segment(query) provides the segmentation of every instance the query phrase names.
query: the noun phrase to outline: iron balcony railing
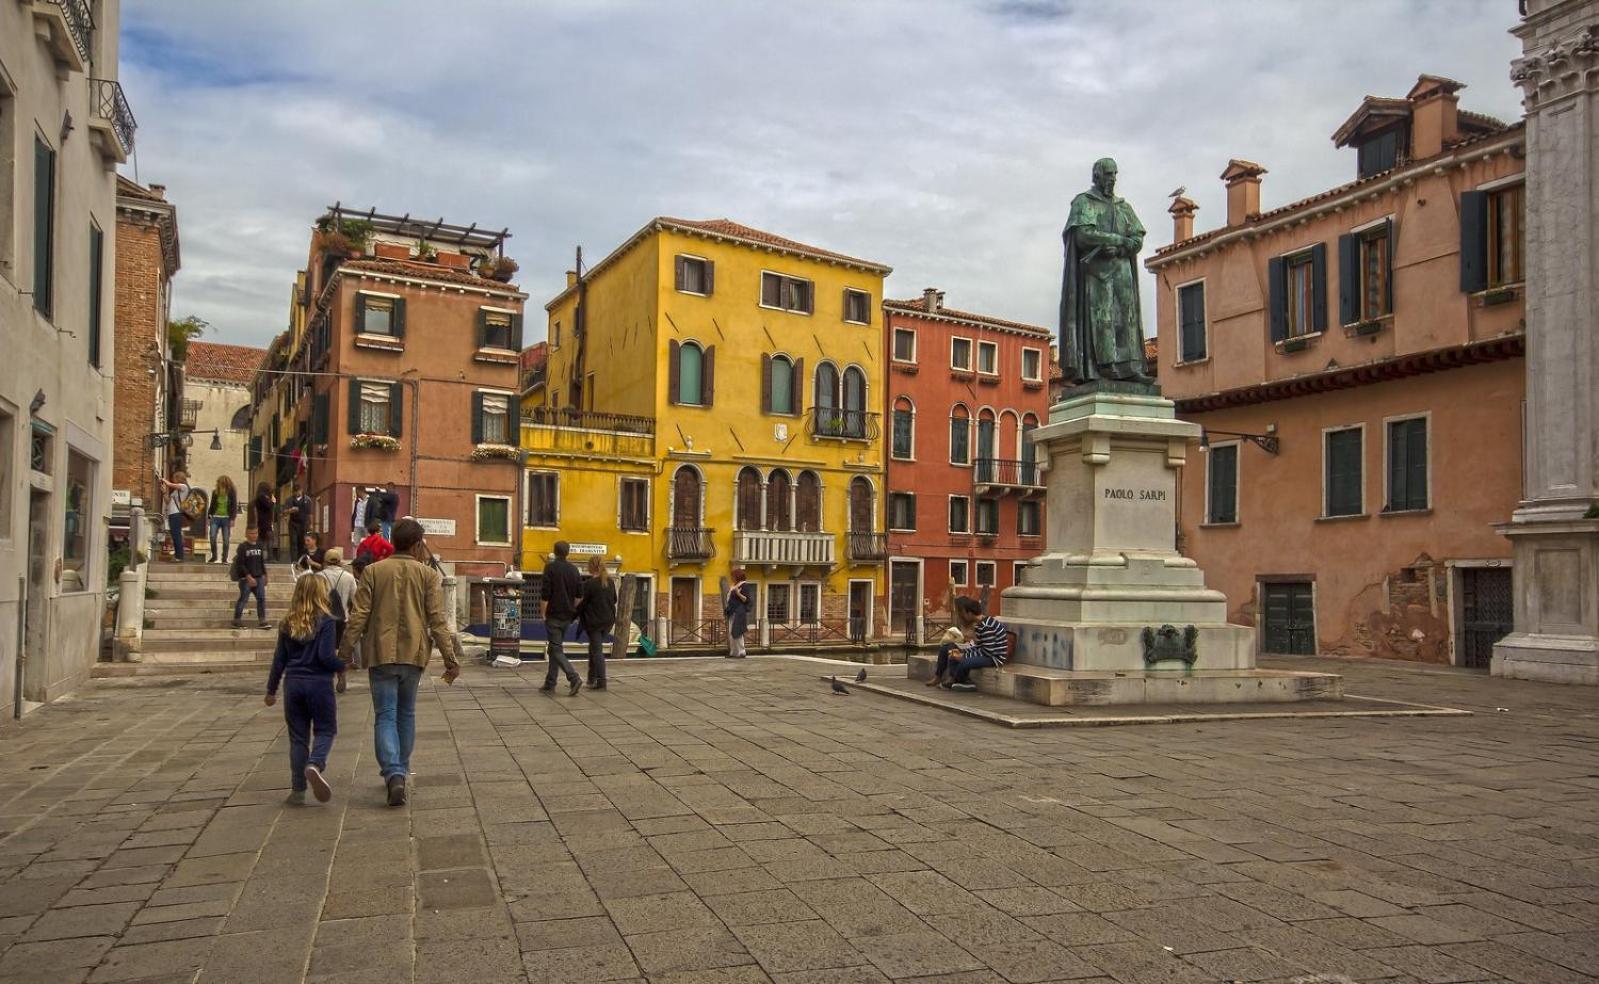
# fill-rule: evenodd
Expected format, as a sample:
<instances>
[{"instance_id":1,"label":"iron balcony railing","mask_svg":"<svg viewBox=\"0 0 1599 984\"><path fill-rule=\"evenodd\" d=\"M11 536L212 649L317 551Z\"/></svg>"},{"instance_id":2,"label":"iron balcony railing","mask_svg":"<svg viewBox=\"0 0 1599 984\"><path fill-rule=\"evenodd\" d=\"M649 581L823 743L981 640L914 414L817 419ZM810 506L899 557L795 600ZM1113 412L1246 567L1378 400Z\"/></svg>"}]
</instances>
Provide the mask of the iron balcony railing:
<instances>
[{"instance_id":1,"label":"iron balcony railing","mask_svg":"<svg viewBox=\"0 0 1599 984\"><path fill-rule=\"evenodd\" d=\"M834 562L835 550L835 536L829 533L777 531L740 530L734 533L734 562L741 565L831 566Z\"/></svg>"},{"instance_id":2,"label":"iron balcony railing","mask_svg":"<svg viewBox=\"0 0 1599 984\"><path fill-rule=\"evenodd\" d=\"M880 435L879 413L817 406L811 408L809 412L811 435L816 438L844 440L876 441Z\"/></svg>"},{"instance_id":3,"label":"iron balcony railing","mask_svg":"<svg viewBox=\"0 0 1599 984\"><path fill-rule=\"evenodd\" d=\"M886 533L864 532L850 532L846 534L848 559L855 562L866 561L881 561L887 559L887 537Z\"/></svg>"},{"instance_id":4,"label":"iron balcony railing","mask_svg":"<svg viewBox=\"0 0 1599 984\"><path fill-rule=\"evenodd\" d=\"M974 470L974 482L978 485L990 485L1021 489L1041 489L1043 485L1042 471L1036 461L998 459L985 457L976 459Z\"/></svg>"},{"instance_id":5,"label":"iron balcony railing","mask_svg":"<svg viewBox=\"0 0 1599 984\"><path fill-rule=\"evenodd\" d=\"M91 61L92 40L94 25L90 0L42 0L42 2L55 6L60 10L69 37L82 62L86 65Z\"/></svg>"},{"instance_id":6,"label":"iron balcony railing","mask_svg":"<svg viewBox=\"0 0 1599 984\"><path fill-rule=\"evenodd\" d=\"M656 419L650 416L585 411L572 408L535 407L522 411L522 422L528 425L654 436L656 430Z\"/></svg>"},{"instance_id":7,"label":"iron balcony railing","mask_svg":"<svg viewBox=\"0 0 1599 984\"><path fill-rule=\"evenodd\" d=\"M137 125L120 83L114 80L90 78L91 106L95 117L109 122L111 129L122 148L124 158L132 153Z\"/></svg>"},{"instance_id":8,"label":"iron balcony railing","mask_svg":"<svg viewBox=\"0 0 1599 984\"><path fill-rule=\"evenodd\" d=\"M193 429L197 427L199 411L203 405L203 401L191 399L183 399L179 405L178 420L178 426L183 429Z\"/></svg>"},{"instance_id":9,"label":"iron balcony railing","mask_svg":"<svg viewBox=\"0 0 1599 984\"><path fill-rule=\"evenodd\" d=\"M669 559L684 560L707 560L716 554L712 540L713 529L698 527L668 527L666 531L667 537L667 555Z\"/></svg>"}]
</instances>

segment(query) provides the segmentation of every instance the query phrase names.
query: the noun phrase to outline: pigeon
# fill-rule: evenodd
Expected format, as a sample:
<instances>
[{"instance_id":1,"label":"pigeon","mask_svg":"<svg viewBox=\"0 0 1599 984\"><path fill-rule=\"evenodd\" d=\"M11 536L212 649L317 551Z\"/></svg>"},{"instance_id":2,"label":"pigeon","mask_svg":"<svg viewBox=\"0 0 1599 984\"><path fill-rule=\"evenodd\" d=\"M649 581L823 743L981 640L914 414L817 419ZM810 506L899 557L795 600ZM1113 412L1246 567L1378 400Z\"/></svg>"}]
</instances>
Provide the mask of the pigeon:
<instances>
[{"instance_id":1,"label":"pigeon","mask_svg":"<svg viewBox=\"0 0 1599 984\"><path fill-rule=\"evenodd\" d=\"M867 678L867 670L863 667L855 678L855 682L858 684L866 682Z\"/></svg>"},{"instance_id":2,"label":"pigeon","mask_svg":"<svg viewBox=\"0 0 1599 984\"><path fill-rule=\"evenodd\" d=\"M833 693L837 695L849 695L850 692L846 686L837 681L836 676L831 678L831 688Z\"/></svg>"},{"instance_id":3,"label":"pigeon","mask_svg":"<svg viewBox=\"0 0 1599 984\"><path fill-rule=\"evenodd\" d=\"M1183 195L1186 190L1186 186L1179 185L1174 191L1169 193L1168 197L1174 199Z\"/></svg>"}]
</instances>

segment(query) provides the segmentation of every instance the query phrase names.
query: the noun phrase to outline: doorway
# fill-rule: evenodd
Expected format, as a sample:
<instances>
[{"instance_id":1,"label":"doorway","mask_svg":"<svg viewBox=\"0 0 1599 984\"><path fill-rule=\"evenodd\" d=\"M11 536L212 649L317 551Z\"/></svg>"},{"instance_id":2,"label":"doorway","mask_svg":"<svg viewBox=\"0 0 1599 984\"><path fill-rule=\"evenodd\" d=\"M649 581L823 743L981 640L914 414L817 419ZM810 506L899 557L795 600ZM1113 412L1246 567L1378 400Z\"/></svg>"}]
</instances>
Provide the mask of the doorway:
<instances>
[{"instance_id":1,"label":"doorway","mask_svg":"<svg viewBox=\"0 0 1599 984\"><path fill-rule=\"evenodd\" d=\"M696 639L699 619L699 578L674 576L671 580L670 599L671 608L670 615L673 641Z\"/></svg>"},{"instance_id":2,"label":"doorway","mask_svg":"<svg viewBox=\"0 0 1599 984\"><path fill-rule=\"evenodd\" d=\"M48 559L49 510L50 493L33 488L29 502L27 553L27 597L24 615L24 638L22 691L25 698L41 689L39 678L45 666L48 643L47 602L50 579Z\"/></svg>"},{"instance_id":3,"label":"doorway","mask_svg":"<svg viewBox=\"0 0 1599 984\"><path fill-rule=\"evenodd\" d=\"M1263 618L1262 636L1262 652L1277 655L1316 655L1316 638L1313 583L1309 581L1282 581L1261 583Z\"/></svg>"},{"instance_id":4,"label":"doorway","mask_svg":"<svg viewBox=\"0 0 1599 984\"><path fill-rule=\"evenodd\" d=\"M1490 668L1493 646L1513 628L1512 570L1507 567L1460 567L1461 620L1458 644L1458 666L1485 669Z\"/></svg>"},{"instance_id":5,"label":"doorway","mask_svg":"<svg viewBox=\"0 0 1599 984\"><path fill-rule=\"evenodd\" d=\"M850 580L849 585L849 606L848 613L850 640L859 643L866 641L870 632L872 613L873 582L865 580Z\"/></svg>"},{"instance_id":6,"label":"doorway","mask_svg":"<svg viewBox=\"0 0 1599 984\"><path fill-rule=\"evenodd\" d=\"M893 634L902 634L908 636L914 631L915 621L920 608L919 604L921 567L919 562L895 560L890 563L890 578L889 601L890 618L889 631Z\"/></svg>"}]
</instances>

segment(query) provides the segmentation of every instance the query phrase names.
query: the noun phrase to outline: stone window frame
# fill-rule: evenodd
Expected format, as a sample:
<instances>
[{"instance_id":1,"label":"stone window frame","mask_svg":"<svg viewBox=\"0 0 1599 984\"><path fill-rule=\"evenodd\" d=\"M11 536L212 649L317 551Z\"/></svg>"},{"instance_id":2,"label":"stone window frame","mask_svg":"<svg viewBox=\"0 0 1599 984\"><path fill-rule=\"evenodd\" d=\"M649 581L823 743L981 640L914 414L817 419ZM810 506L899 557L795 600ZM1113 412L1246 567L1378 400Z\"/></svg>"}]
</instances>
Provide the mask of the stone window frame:
<instances>
[{"instance_id":1,"label":"stone window frame","mask_svg":"<svg viewBox=\"0 0 1599 984\"><path fill-rule=\"evenodd\" d=\"M1205 506L1203 527L1231 527L1239 525L1241 521L1241 503L1240 499L1242 463L1241 439L1233 439L1225 441L1212 441L1205 456ZM1213 513L1211 472L1215 449L1233 447L1234 473L1234 517L1230 520L1213 520Z\"/></svg>"},{"instance_id":2,"label":"stone window frame","mask_svg":"<svg viewBox=\"0 0 1599 984\"><path fill-rule=\"evenodd\" d=\"M474 543L479 546L512 547L515 533L514 528L514 504L510 495L474 493ZM485 501L495 500L505 503L506 517L506 540L483 540L482 508Z\"/></svg>"},{"instance_id":3,"label":"stone window frame","mask_svg":"<svg viewBox=\"0 0 1599 984\"><path fill-rule=\"evenodd\" d=\"M1321 429L1321 508L1318 519L1323 521L1360 519L1368 517L1366 498L1366 451L1368 447L1365 422L1331 425ZM1358 512L1332 514L1327 511L1329 499L1329 464L1328 449L1329 439L1332 434L1346 432L1351 430L1360 432L1360 478L1359 482L1360 498Z\"/></svg>"},{"instance_id":4,"label":"stone window frame","mask_svg":"<svg viewBox=\"0 0 1599 984\"><path fill-rule=\"evenodd\" d=\"M1435 430L1432 425L1432 410L1427 410L1386 416L1382 419L1383 431L1383 491L1381 516L1423 515L1431 512L1434 506L1434 460ZM1390 508L1392 500L1392 425L1417 419L1425 420L1426 448L1426 486L1425 505L1420 507L1397 509Z\"/></svg>"},{"instance_id":5,"label":"stone window frame","mask_svg":"<svg viewBox=\"0 0 1599 984\"><path fill-rule=\"evenodd\" d=\"M968 587L971 574L969 561L965 559L957 559L951 558L949 562L948 580L953 587ZM958 580L956 574L957 566L961 572Z\"/></svg>"}]
</instances>

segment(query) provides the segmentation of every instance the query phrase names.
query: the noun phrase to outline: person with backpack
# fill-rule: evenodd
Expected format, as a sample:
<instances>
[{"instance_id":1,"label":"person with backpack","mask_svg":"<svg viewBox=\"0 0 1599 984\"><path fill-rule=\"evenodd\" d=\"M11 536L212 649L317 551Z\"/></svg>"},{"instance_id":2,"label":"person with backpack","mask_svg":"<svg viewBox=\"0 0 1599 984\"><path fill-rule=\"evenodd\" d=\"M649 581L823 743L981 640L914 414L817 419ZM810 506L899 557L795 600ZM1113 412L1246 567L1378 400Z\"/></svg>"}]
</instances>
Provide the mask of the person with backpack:
<instances>
[{"instance_id":1,"label":"person with backpack","mask_svg":"<svg viewBox=\"0 0 1599 984\"><path fill-rule=\"evenodd\" d=\"M578 618L588 637L587 685L596 690L607 689L604 637L611 633L617 622L617 591L601 556L593 555L587 562L588 577L583 585L578 607Z\"/></svg>"},{"instance_id":2,"label":"person with backpack","mask_svg":"<svg viewBox=\"0 0 1599 984\"><path fill-rule=\"evenodd\" d=\"M328 582L330 614L336 623L336 641L342 645L350 607L357 585L357 579L343 564L343 550L337 546L326 549L323 558L323 565L317 574Z\"/></svg>"},{"instance_id":3,"label":"person with backpack","mask_svg":"<svg viewBox=\"0 0 1599 984\"><path fill-rule=\"evenodd\" d=\"M357 556L370 556L370 563L375 563L384 559L395 553L395 548L382 532L382 523L378 518L369 519L367 526L368 534L357 547Z\"/></svg>"},{"instance_id":4,"label":"person with backpack","mask_svg":"<svg viewBox=\"0 0 1599 984\"><path fill-rule=\"evenodd\" d=\"M184 528L193 517L186 515L185 501L193 491L187 480L186 472L176 471L170 481L157 475L164 492L169 535L171 540L172 558L176 563L184 560L185 549Z\"/></svg>"}]
</instances>

